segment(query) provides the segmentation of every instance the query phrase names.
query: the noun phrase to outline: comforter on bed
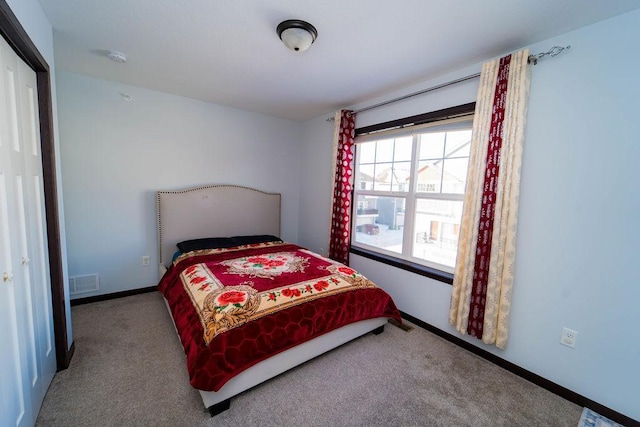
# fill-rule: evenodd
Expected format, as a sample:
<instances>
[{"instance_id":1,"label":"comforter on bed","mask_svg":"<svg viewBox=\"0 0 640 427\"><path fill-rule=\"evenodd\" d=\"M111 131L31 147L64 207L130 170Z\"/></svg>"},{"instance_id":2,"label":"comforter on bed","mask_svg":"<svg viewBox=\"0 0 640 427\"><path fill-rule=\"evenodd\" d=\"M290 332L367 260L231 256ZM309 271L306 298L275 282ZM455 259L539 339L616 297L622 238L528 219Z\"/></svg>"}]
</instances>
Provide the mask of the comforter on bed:
<instances>
[{"instance_id":1,"label":"comforter on bed","mask_svg":"<svg viewBox=\"0 0 640 427\"><path fill-rule=\"evenodd\" d=\"M260 244L189 252L177 258L160 281L159 288L167 300L187 356L187 363L192 387L207 391L218 391L229 379L253 365L280 352L330 331L357 321L378 317L401 318L390 296L356 271L298 246L283 242L269 242Z\"/></svg>"}]
</instances>

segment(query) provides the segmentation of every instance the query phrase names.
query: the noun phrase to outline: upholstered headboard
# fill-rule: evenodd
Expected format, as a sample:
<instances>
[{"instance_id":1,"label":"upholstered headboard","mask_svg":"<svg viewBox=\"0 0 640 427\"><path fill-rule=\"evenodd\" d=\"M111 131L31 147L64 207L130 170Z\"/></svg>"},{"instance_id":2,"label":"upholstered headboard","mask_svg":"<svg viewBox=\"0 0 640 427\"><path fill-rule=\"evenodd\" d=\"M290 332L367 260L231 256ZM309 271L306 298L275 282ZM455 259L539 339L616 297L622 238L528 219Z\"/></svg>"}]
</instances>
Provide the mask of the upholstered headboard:
<instances>
[{"instance_id":1,"label":"upholstered headboard","mask_svg":"<svg viewBox=\"0 0 640 427\"><path fill-rule=\"evenodd\" d=\"M178 242L191 239L214 237L227 237L241 235L270 234L280 237L280 213L281 195L277 193L269 193L246 187L231 185L213 185L176 191L158 191L157 198L159 252L160 263L166 267L170 264Z\"/></svg>"}]
</instances>

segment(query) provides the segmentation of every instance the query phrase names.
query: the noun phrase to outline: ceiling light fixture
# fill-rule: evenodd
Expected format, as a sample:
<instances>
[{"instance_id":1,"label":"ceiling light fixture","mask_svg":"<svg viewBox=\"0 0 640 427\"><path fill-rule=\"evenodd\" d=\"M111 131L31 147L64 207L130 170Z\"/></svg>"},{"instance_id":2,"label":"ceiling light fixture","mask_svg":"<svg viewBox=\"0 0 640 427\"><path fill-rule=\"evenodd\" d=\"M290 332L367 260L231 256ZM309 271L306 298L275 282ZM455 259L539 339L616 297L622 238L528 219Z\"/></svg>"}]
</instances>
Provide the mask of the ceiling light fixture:
<instances>
[{"instance_id":1,"label":"ceiling light fixture","mask_svg":"<svg viewBox=\"0 0 640 427\"><path fill-rule=\"evenodd\" d=\"M315 40L316 40L318 33L315 27L309 23L301 20L287 20L282 22L278 25L276 30L278 35L285 45L291 50L298 52L302 52L308 49Z\"/></svg>"}]
</instances>

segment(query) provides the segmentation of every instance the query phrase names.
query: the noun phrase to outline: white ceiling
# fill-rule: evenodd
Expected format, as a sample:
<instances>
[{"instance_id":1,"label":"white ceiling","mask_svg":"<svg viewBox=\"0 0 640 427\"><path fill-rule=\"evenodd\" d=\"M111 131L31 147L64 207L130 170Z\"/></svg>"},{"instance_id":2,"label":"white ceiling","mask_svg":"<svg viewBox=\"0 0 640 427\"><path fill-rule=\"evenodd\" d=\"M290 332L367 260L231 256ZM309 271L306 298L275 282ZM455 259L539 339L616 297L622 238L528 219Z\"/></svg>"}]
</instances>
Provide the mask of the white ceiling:
<instances>
[{"instance_id":1,"label":"white ceiling","mask_svg":"<svg viewBox=\"0 0 640 427\"><path fill-rule=\"evenodd\" d=\"M392 90L398 89L640 7L638 0L319 0L39 0L53 27L56 68L64 70L293 120L303 120L325 114L337 108L368 100ZM319 37L307 52L295 53L285 48L275 32L277 24L286 19L302 19L311 23L318 29ZM112 63L106 56L108 49L127 53L127 64Z\"/></svg>"}]
</instances>

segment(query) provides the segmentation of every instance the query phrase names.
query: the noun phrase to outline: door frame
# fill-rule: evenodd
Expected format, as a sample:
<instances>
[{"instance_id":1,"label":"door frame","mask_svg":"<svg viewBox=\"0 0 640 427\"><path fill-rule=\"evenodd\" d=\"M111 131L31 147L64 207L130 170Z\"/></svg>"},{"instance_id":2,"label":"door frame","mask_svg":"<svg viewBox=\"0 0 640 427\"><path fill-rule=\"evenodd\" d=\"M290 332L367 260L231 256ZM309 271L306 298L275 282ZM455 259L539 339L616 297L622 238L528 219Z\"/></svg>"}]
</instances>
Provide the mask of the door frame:
<instances>
[{"instance_id":1,"label":"door frame","mask_svg":"<svg viewBox=\"0 0 640 427\"><path fill-rule=\"evenodd\" d=\"M53 319L56 353L57 371L68 368L75 347L73 342L69 347L67 328L67 319L65 298L58 201L54 132L53 111L51 93L51 79L49 66L32 41L5 0L0 0L0 33L23 61L37 73L38 106L40 126L44 191L51 289Z\"/></svg>"}]
</instances>

